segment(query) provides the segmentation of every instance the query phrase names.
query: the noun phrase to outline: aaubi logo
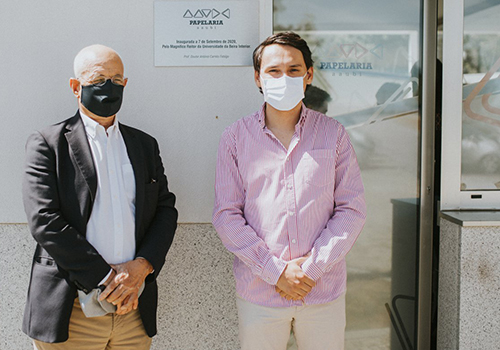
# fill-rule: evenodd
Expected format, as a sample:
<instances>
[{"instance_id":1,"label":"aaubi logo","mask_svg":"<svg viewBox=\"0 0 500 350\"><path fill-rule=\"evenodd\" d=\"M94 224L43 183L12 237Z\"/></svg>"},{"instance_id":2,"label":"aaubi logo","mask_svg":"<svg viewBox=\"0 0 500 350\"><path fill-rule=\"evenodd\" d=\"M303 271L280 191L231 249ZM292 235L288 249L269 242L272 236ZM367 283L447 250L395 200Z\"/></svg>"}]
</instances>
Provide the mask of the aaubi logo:
<instances>
[{"instance_id":1,"label":"aaubi logo","mask_svg":"<svg viewBox=\"0 0 500 350\"><path fill-rule=\"evenodd\" d=\"M192 18L199 19L220 19L218 20L225 18L230 19L230 9L228 8L222 11L213 8L211 9L197 9L196 11L192 11L189 9L184 13L183 18L194 19Z\"/></svg>"}]
</instances>

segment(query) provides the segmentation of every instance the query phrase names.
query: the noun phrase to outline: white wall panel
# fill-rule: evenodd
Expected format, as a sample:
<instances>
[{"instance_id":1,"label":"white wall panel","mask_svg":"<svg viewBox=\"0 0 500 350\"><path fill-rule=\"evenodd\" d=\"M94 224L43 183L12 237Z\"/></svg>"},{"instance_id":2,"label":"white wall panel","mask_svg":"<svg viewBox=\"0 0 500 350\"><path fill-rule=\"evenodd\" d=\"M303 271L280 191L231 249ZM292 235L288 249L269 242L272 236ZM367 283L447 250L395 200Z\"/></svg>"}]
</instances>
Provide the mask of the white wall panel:
<instances>
[{"instance_id":1,"label":"white wall panel","mask_svg":"<svg viewBox=\"0 0 500 350\"><path fill-rule=\"evenodd\" d=\"M32 0L2 1L0 5L0 119L1 123L0 134L0 222L26 222L21 197L21 178L23 169L25 140L32 131L72 116L78 107L69 87L69 79L73 74L72 69L73 59L80 49L88 45L99 43L112 47L120 53L125 64L125 73L129 78L122 108L118 115L120 121L141 129L155 136L159 142L171 190L177 195L181 222L210 222L213 199L213 189L216 154L219 137L226 126L259 108L263 99L253 83L253 67L155 67L153 59L153 7L154 1L111 0L61 1L50 0L41 2ZM260 34L262 40L272 33L272 1L256 0L260 3Z\"/></svg>"}]
</instances>

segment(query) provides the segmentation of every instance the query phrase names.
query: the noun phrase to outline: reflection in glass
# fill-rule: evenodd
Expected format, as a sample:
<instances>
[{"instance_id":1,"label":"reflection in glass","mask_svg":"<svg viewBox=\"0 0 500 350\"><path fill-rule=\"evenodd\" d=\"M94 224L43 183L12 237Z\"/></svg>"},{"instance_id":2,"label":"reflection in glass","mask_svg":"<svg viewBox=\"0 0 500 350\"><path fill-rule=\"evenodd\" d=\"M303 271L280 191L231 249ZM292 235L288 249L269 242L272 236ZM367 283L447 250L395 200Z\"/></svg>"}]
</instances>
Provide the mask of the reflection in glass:
<instances>
[{"instance_id":1,"label":"reflection in glass","mask_svg":"<svg viewBox=\"0 0 500 350\"><path fill-rule=\"evenodd\" d=\"M500 23L498 19L500 15L500 5L487 0L465 0L463 78L464 82L463 95L462 140L462 163L461 190L495 190L500 189L500 84L498 71L500 67Z\"/></svg>"},{"instance_id":2,"label":"reflection in glass","mask_svg":"<svg viewBox=\"0 0 500 350\"><path fill-rule=\"evenodd\" d=\"M371 0L310 0L305 7L303 0L274 0L274 31L295 30L307 41L313 53L315 76L312 84L329 94L320 104L329 116L337 119L346 127L357 154L365 187L368 210L368 216L364 231L347 257L348 272L346 349L415 349L416 322L418 221L420 123L419 104L421 1ZM291 344L289 350L296 348Z\"/></svg>"}]
</instances>

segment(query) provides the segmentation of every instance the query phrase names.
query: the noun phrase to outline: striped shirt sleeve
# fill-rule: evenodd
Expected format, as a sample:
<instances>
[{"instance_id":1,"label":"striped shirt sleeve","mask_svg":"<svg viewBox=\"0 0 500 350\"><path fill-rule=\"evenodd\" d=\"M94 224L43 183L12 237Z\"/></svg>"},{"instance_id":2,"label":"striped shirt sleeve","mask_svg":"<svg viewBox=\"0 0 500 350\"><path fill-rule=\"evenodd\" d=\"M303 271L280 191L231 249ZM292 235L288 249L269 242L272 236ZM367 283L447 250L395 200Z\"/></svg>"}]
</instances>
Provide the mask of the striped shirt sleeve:
<instances>
[{"instance_id":1,"label":"striped shirt sleeve","mask_svg":"<svg viewBox=\"0 0 500 350\"><path fill-rule=\"evenodd\" d=\"M244 185L238 167L238 157L235 137L228 128L222 135L219 145L216 170L215 193L215 199L213 217L213 224L225 247L239 258L250 269L252 273L271 285L275 285L286 266L286 262L272 254L264 241L259 237L252 227L247 224L244 215L245 192Z\"/></svg>"}]
</instances>

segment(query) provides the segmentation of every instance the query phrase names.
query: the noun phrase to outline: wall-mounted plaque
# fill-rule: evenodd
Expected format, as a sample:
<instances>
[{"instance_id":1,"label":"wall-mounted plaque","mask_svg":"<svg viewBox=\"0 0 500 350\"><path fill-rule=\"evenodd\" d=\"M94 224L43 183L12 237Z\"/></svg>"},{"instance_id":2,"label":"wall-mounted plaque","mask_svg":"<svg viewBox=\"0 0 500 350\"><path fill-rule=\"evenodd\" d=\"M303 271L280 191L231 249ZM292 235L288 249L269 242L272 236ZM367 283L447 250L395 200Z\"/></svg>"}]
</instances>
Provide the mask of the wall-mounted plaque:
<instances>
[{"instance_id":1,"label":"wall-mounted plaque","mask_svg":"<svg viewBox=\"0 0 500 350\"><path fill-rule=\"evenodd\" d=\"M252 52L259 43L259 1L155 1L154 6L154 46L155 66L245 66L252 65Z\"/></svg>"}]
</instances>

